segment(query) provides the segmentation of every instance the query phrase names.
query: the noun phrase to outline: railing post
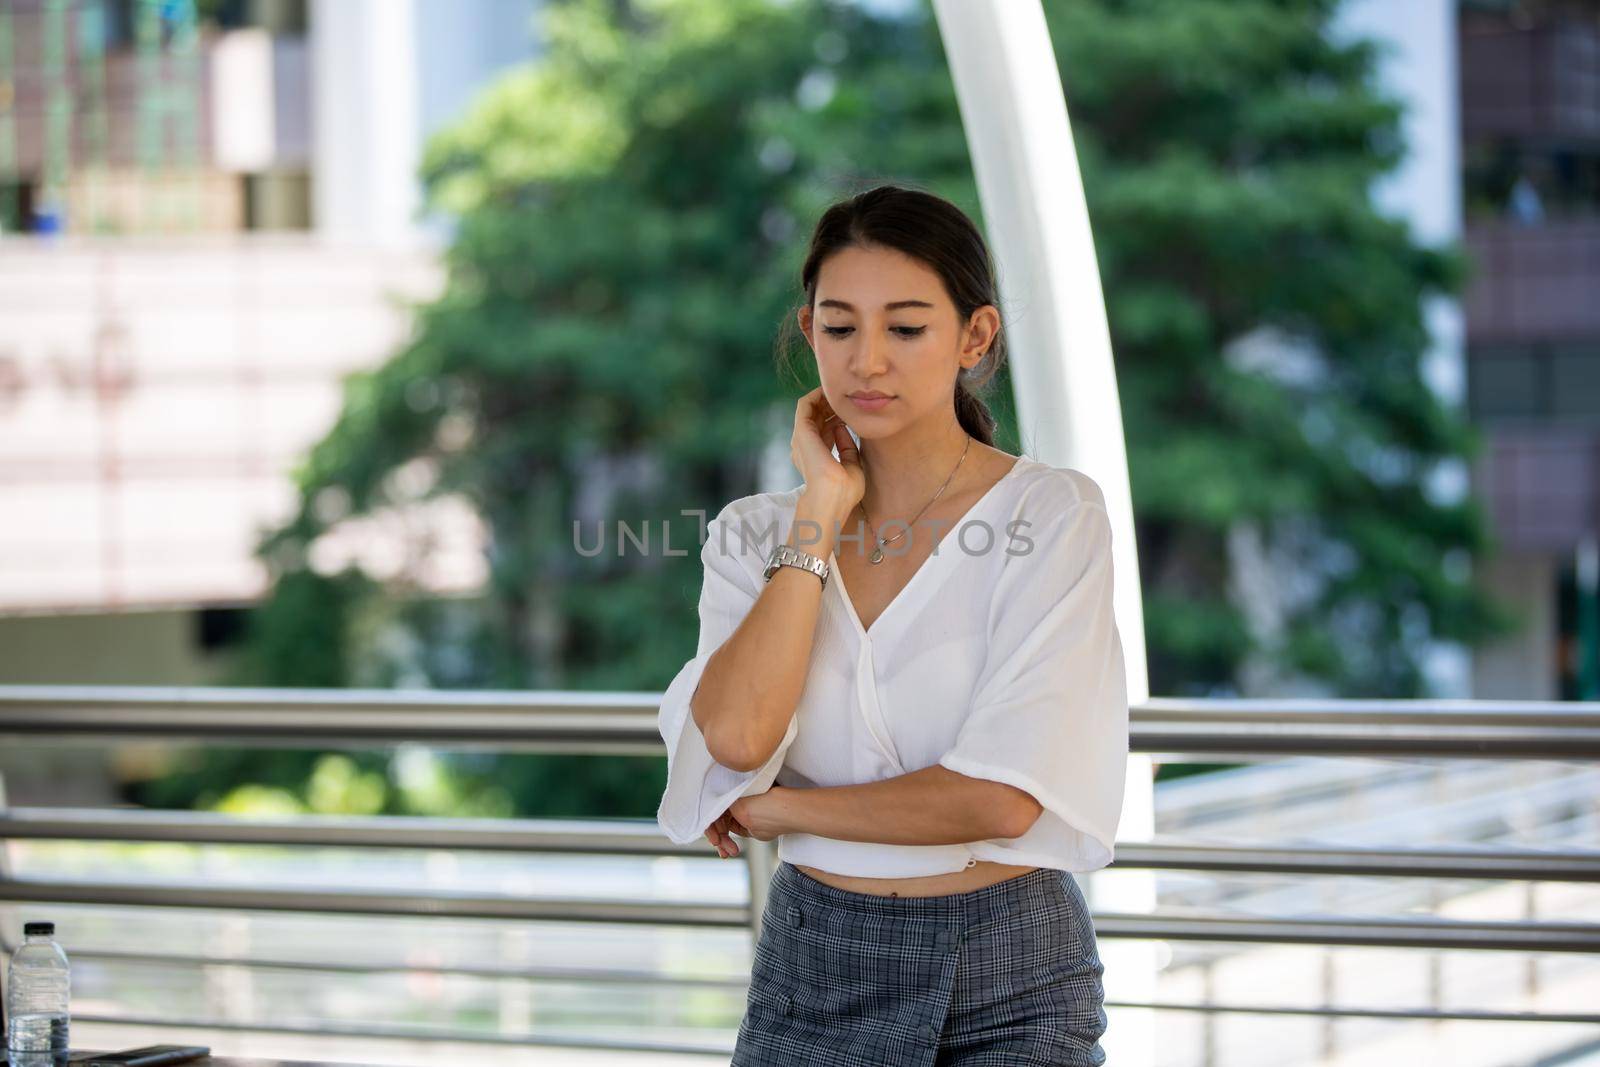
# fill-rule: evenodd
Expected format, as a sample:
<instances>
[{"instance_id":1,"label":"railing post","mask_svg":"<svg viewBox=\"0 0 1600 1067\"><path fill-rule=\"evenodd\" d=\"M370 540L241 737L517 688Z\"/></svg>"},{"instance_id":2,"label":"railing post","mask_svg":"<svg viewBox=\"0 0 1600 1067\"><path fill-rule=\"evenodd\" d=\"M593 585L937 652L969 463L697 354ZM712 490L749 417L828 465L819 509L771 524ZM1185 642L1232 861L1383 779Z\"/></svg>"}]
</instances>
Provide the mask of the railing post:
<instances>
[{"instance_id":1,"label":"railing post","mask_svg":"<svg viewBox=\"0 0 1600 1067\"><path fill-rule=\"evenodd\" d=\"M6 927L15 911L10 907L0 908L0 1036L9 1034L5 1007L8 997L7 982L11 945L6 934ZM10 880L8 842L0 836L0 882ZM0 814L4 814L8 808L4 774L0 771Z\"/></svg>"},{"instance_id":2,"label":"railing post","mask_svg":"<svg viewBox=\"0 0 1600 1067\"><path fill-rule=\"evenodd\" d=\"M1337 989L1336 958L1330 949L1325 946L1320 951L1320 978L1322 1001L1322 1006L1330 1010L1336 1008ZM1320 1056L1323 1061L1331 1061L1337 1053L1337 1042L1336 1029L1338 1022L1338 1017L1331 1014L1323 1018L1320 1035Z\"/></svg>"},{"instance_id":3,"label":"railing post","mask_svg":"<svg viewBox=\"0 0 1600 1067\"><path fill-rule=\"evenodd\" d=\"M1530 952L1526 958L1524 980L1524 995L1531 1001L1538 996L1540 989L1540 955ZM1523 921L1531 923L1536 921L1539 917L1537 896L1540 883L1529 881L1524 884L1523 905Z\"/></svg>"},{"instance_id":4,"label":"railing post","mask_svg":"<svg viewBox=\"0 0 1600 1067\"><path fill-rule=\"evenodd\" d=\"M749 883L750 915L752 938L752 948L759 941L762 917L765 910L771 880L777 865L777 849L775 841L761 841L753 838L744 840L741 844L741 851L745 859Z\"/></svg>"}]
</instances>

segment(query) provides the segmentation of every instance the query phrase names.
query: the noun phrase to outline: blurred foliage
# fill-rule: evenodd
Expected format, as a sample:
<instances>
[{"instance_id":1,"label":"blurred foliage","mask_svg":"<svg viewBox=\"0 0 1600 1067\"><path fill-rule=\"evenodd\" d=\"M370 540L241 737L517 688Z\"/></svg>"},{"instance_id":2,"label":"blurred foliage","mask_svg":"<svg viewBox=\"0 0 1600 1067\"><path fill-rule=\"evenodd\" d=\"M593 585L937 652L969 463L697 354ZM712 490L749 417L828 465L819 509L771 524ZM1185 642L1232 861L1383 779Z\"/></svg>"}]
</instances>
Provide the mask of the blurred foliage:
<instances>
[{"instance_id":1,"label":"blurred foliage","mask_svg":"<svg viewBox=\"0 0 1600 1067\"><path fill-rule=\"evenodd\" d=\"M1406 224L1376 211L1370 185L1404 158L1400 106L1373 89L1377 51L1372 41L1334 43L1324 32L1337 0L1106 0L1048 6L1092 218L1117 361L1138 526L1152 693L1233 695L1247 660L1258 686L1281 691L1304 680L1342 697L1427 696L1422 664L1434 640L1473 645L1510 631L1514 618L1471 580L1472 563L1494 549L1477 499L1451 500L1447 490L1481 446L1475 430L1428 386L1426 301L1460 291L1467 265L1462 249L1416 244ZM1255 539L1277 567L1284 600L1275 618L1248 620L1234 596L1239 539ZM1241 338L1268 342L1254 351Z\"/></svg>"},{"instance_id":2,"label":"blurred foliage","mask_svg":"<svg viewBox=\"0 0 1600 1067\"><path fill-rule=\"evenodd\" d=\"M793 406L769 359L775 325L789 313L807 229L828 202L883 180L905 180L950 198L981 219L959 112L931 11L893 19L830 0L565 0L543 8L546 55L493 84L456 126L429 143L424 164L431 201L457 216L445 295L417 310L413 337L386 365L351 377L339 421L298 469L299 513L261 542L273 589L258 611L238 684L661 690L695 647L699 522L679 514L755 491L755 462L774 409L784 426ZM1245 664L1271 683L1302 678L1348 696L1421 696L1421 650L1433 638L1475 644L1509 621L1469 580L1471 562L1491 549L1477 504L1445 502L1430 489L1443 467L1476 453L1472 430L1425 385L1423 300L1459 289L1464 265L1457 249L1426 249L1372 207L1368 184L1402 158L1397 106L1372 91L1373 49L1323 38L1333 0L1061 0L1045 5L1071 111L1113 335L1132 471L1153 693L1235 693ZM650 814L664 785L664 760L459 755L408 785L386 756L224 753L162 786L166 799L316 810L475 810L550 815ZM316 541L341 522L445 494L464 497L488 524L490 580L478 599L430 600L413 580L383 581L314 566ZM1293 601L1267 626L1246 618L1235 599L1232 531L1246 531L1295 576ZM581 512L671 532L685 556L579 555L570 529ZM1017 448L1006 375L997 380L1003 447ZM1278 339L1259 360L1235 343L1252 332Z\"/></svg>"}]
</instances>

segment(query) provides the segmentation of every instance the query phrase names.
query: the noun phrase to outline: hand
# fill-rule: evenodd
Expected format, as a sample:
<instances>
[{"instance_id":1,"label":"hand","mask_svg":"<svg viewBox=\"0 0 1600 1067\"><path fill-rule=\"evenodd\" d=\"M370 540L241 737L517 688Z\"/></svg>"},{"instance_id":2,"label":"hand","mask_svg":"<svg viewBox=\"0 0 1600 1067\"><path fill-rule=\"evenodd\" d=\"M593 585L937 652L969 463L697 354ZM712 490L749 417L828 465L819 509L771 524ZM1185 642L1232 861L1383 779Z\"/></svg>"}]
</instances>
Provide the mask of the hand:
<instances>
[{"instance_id":1,"label":"hand","mask_svg":"<svg viewBox=\"0 0 1600 1067\"><path fill-rule=\"evenodd\" d=\"M805 483L807 492L816 491L822 498L836 504L839 515L847 517L864 495L866 481L858 450L844 422L834 411L825 396L822 387L818 386L800 398L797 404L794 428L791 441L791 458ZM838 458L833 453L834 447L838 449Z\"/></svg>"},{"instance_id":2,"label":"hand","mask_svg":"<svg viewBox=\"0 0 1600 1067\"><path fill-rule=\"evenodd\" d=\"M730 806L729 813L741 827L740 835L762 841L771 841L791 829L779 820L780 809L785 797L793 791L783 786L772 785L766 792L737 798Z\"/></svg>"},{"instance_id":3,"label":"hand","mask_svg":"<svg viewBox=\"0 0 1600 1067\"><path fill-rule=\"evenodd\" d=\"M777 821L777 808L787 788L774 785L764 793L737 798L724 813L707 828L704 836L716 847L723 858L740 855L740 850L731 835L736 833L741 836L769 842L788 830Z\"/></svg>"},{"instance_id":4,"label":"hand","mask_svg":"<svg viewBox=\"0 0 1600 1067\"><path fill-rule=\"evenodd\" d=\"M717 850L722 859L738 855L740 850L730 834L737 832L744 836L751 836L745 827L731 814L731 808L706 828L705 835Z\"/></svg>"}]
</instances>

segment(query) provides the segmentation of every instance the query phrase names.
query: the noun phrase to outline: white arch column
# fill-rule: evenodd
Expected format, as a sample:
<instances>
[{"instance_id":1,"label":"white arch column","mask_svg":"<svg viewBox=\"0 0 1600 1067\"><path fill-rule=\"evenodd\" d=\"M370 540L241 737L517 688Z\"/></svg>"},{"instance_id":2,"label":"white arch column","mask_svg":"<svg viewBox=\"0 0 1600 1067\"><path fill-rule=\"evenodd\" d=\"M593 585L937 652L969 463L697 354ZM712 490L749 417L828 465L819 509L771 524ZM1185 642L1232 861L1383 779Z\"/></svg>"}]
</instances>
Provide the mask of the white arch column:
<instances>
[{"instance_id":1,"label":"white arch column","mask_svg":"<svg viewBox=\"0 0 1600 1067\"><path fill-rule=\"evenodd\" d=\"M1101 284L1062 83L1039 0L934 0L933 6L952 73L982 205L985 229L997 261L1024 450L1044 462L1084 470L1103 488L1114 535L1115 613L1124 648L1130 703L1143 703L1149 694L1142 605L1124 431ZM1099 946L1107 968L1107 999L1154 1001L1157 945L1142 942L1106 941ZM1154 1063L1154 1013L1143 1009L1109 1009L1111 1023L1103 1042L1111 1064ZM1149 871L1094 875L1087 879L1096 910L1143 913L1155 910L1154 880ZM1148 841L1153 833L1152 760L1132 753L1118 841Z\"/></svg>"},{"instance_id":2,"label":"white arch column","mask_svg":"<svg viewBox=\"0 0 1600 1067\"><path fill-rule=\"evenodd\" d=\"M313 177L314 224L319 233L332 239L371 245L406 245L416 240L420 190L417 172L421 151L418 123L418 74L414 0L311 0L309 27L312 65Z\"/></svg>"}]
</instances>

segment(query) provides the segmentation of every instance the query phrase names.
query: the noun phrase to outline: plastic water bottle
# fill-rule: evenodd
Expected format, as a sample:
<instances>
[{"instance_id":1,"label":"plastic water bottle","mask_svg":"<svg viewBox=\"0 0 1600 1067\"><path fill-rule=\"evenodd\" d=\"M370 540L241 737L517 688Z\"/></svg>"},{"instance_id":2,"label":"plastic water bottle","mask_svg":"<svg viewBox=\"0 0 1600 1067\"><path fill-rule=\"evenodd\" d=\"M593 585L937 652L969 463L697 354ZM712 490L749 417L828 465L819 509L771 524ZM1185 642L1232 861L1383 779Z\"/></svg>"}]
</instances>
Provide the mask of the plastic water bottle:
<instances>
[{"instance_id":1,"label":"plastic water bottle","mask_svg":"<svg viewBox=\"0 0 1600 1067\"><path fill-rule=\"evenodd\" d=\"M53 939L55 927L53 922L26 922L24 928L24 942L13 952L8 971L6 1016L8 1025L7 1042L11 1064L18 1067L68 1062L70 974L67 954Z\"/></svg>"}]
</instances>

